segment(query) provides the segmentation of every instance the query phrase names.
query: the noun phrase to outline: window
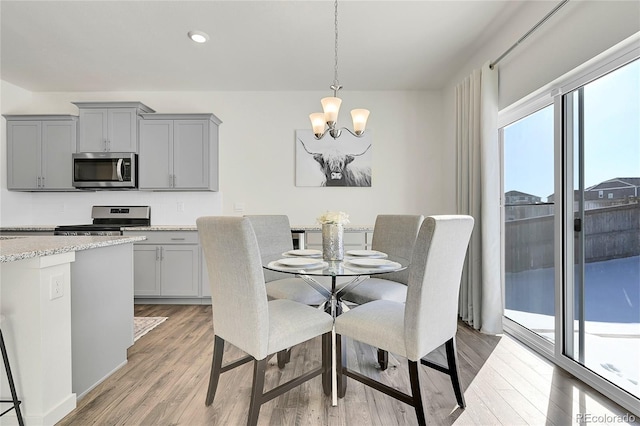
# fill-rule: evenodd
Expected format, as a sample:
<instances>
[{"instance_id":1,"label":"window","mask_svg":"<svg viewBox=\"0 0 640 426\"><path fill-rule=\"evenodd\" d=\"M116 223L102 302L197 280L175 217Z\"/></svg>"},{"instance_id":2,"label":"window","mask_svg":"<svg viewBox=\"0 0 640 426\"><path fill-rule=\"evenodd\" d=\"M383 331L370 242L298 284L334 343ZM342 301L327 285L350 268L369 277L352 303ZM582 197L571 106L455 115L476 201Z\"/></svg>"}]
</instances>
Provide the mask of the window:
<instances>
[{"instance_id":1,"label":"window","mask_svg":"<svg viewBox=\"0 0 640 426\"><path fill-rule=\"evenodd\" d=\"M548 356L561 366L636 414L640 403L640 251L640 201L636 189L640 177L640 48L627 46L566 79L551 83L548 91L501 113L500 141L503 155L502 174L504 192L530 194L525 202L516 202L516 197L504 197L503 228L505 311L505 330L526 344ZM629 193L620 187L634 187Z\"/></svg>"}]
</instances>

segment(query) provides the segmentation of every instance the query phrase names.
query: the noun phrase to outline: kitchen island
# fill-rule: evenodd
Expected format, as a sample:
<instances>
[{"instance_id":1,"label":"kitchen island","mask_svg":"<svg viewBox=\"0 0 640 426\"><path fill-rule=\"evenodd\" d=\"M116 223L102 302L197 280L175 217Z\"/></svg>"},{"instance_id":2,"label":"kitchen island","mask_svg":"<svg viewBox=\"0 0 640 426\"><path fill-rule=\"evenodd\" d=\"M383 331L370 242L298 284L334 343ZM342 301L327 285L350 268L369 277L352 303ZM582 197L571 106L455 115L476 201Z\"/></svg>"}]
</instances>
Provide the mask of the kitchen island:
<instances>
[{"instance_id":1,"label":"kitchen island","mask_svg":"<svg viewBox=\"0 0 640 426\"><path fill-rule=\"evenodd\" d=\"M53 425L76 407L76 399L82 396L127 362L127 348L133 344L133 244L145 237L97 236L70 237L56 236L15 237L3 236L0 240L0 311L5 317L2 327L17 390L26 425ZM7 395L7 382L2 369L0 394ZM8 413L5 417L10 422L12 413Z\"/></svg>"}]
</instances>

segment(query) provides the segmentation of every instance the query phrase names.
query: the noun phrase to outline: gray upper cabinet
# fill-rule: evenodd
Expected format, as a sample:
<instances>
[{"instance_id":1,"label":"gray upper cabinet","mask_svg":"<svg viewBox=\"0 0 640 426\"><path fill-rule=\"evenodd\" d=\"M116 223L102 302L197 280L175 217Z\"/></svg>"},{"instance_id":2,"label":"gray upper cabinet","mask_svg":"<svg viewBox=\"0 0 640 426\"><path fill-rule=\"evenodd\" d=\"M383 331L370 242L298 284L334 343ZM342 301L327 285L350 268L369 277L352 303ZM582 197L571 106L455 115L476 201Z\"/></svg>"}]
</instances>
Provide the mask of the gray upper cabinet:
<instances>
[{"instance_id":1,"label":"gray upper cabinet","mask_svg":"<svg viewBox=\"0 0 640 426\"><path fill-rule=\"evenodd\" d=\"M76 150L76 141L78 117L70 115L4 115L7 121L7 188L11 190L34 191L71 191L76 189L72 186L72 155Z\"/></svg>"},{"instance_id":2,"label":"gray upper cabinet","mask_svg":"<svg viewBox=\"0 0 640 426\"><path fill-rule=\"evenodd\" d=\"M143 190L162 190L193 191L201 190L218 191L218 127L221 122L214 114L159 114L141 114L140 127L139 186Z\"/></svg>"},{"instance_id":3,"label":"gray upper cabinet","mask_svg":"<svg viewBox=\"0 0 640 426\"><path fill-rule=\"evenodd\" d=\"M79 109L79 129L78 152L101 152L105 151L118 152L138 152L138 116L142 113L153 113L154 110L139 102L73 102Z\"/></svg>"}]
</instances>

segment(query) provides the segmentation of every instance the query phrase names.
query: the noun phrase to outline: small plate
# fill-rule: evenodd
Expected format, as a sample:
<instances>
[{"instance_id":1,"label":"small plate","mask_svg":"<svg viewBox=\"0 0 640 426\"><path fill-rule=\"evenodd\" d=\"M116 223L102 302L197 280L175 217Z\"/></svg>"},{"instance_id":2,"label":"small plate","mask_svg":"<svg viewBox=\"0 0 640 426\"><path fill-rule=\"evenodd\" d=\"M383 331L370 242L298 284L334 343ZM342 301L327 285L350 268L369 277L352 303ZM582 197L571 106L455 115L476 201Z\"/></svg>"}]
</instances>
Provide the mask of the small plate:
<instances>
[{"instance_id":1,"label":"small plate","mask_svg":"<svg viewBox=\"0 0 640 426\"><path fill-rule=\"evenodd\" d=\"M302 268L317 267L323 264L323 260L315 259L296 257L291 258L278 259L277 263L288 267Z\"/></svg>"},{"instance_id":2,"label":"small plate","mask_svg":"<svg viewBox=\"0 0 640 426\"><path fill-rule=\"evenodd\" d=\"M359 259L350 259L349 263L360 267L373 268L381 268L396 267L398 264L395 262L385 259L365 258L361 258L363 259L357 258Z\"/></svg>"},{"instance_id":3,"label":"small plate","mask_svg":"<svg viewBox=\"0 0 640 426\"><path fill-rule=\"evenodd\" d=\"M386 258L388 254L374 250L349 250L345 253L348 255L357 257L378 258Z\"/></svg>"},{"instance_id":4,"label":"small plate","mask_svg":"<svg viewBox=\"0 0 640 426\"><path fill-rule=\"evenodd\" d=\"M303 257L318 257L322 256L322 252L320 250L308 249L294 249L296 250L291 250L286 252L287 256L288 255Z\"/></svg>"}]
</instances>

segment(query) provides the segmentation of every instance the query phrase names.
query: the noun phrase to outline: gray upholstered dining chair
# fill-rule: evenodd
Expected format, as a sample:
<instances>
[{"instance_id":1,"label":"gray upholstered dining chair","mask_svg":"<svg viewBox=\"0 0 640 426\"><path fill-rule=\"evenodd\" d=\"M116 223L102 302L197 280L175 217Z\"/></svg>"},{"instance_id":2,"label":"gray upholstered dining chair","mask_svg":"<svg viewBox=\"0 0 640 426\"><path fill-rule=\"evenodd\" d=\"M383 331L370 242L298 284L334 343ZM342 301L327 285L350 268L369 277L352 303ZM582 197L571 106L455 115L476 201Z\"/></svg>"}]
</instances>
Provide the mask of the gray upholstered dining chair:
<instances>
[{"instance_id":1,"label":"gray upholstered dining chair","mask_svg":"<svg viewBox=\"0 0 640 426\"><path fill-rule=\"evenodd\" d=\"M293 249L290 222L287 215L245 215L251 223L255 233L261 257L267 259L282 257L283 253ZM287 299L313 306L320 306L327 298L311 287L300 278L287 274L275 271L265 270L264 273L267 295L271 299ZM292 352L288 349L277 354L278 367L283 369L290 358Z\"/></svg>"},{"instance_id":2,"label":"gray upholstered dining chair","mask_svg":"<svg viewBox=\"0 0 640 426\"><path fill-rule=\"evenodd\" d=\"M217 388L220 374L250 361L254 364L253 384L247 424L256 425L262 404L320 374L328 374L322 365L265 393L264 389L265 373L268 356L308 340L331 332L333 320L329 314L309 306L290 300L282 299L269 301L267 297L262 264L255 234L249 219L237 217L199 217L196 222L208 270L212 297L214 344L211 373L206 401L207 406L212 404ZM222 365L223 352L226 341L249 354L244 358Z\"/></svg>"},{"instance_id":3,"label":"gray upholstered dining chair","mask_svg":"<svg viewBox=\"0 0 640 426\"><path fill-rule=\"evenodd\" d=\"M411 258L417 234L424 219L423 215L378 215L375 222L371 249L386 253L391 256L401 257L410 260ZM406 298L409 273L409 268L402 271L380 275L367 279L343 296L343 300L358 304L362 304L376 300L387 300L399 302L404 302ZM388 352L378 349L378 362L382 370L386 370L388 363Z\"/></svg>"},{"instance_id":4,"label":"gray upholstered dining chair","mask_svg":"<svg viewBox=\"0 0 640 426\"><path fill-rule=\"evenodd\" d=\"M411 395L406 394L357 372L348 369L345 358L339 360L338 383L342 383L346 376L352 378L414 407L420 425L426 424L419 382L419 363L450 375L458 405L464 409L465 403L459 380L455 339L457 328L458 296L463 265L474 222L473 217L462 215L427 216L420 228L413 253L408 281L406 303L384 300L375 301L358 306L337 317L335 323L336 333L407 358L411 385ZM444 343L447 356L447 366L436 364L423 358Z\"/></svg>"},{"instance_id":5,"label":"gray upholstered dining chair","mask_svg":"<svg viewBox=\"0 0 640 426\"><path fill-rule=\"evenodd\" d=\"M290 223L287 215L246 215L245 217L250 221L256 236L261 257L266 258L282 257L282 253L293 249ZM292 275L265 269L264 273L268 297L272 299L287 299L310 305L318 306L327 299L303 281L303 280Z\"/></svg>"},{"instance_id":6,"label":"gray upholstered dining chair","mask_svg":"<svg viewBox=\"0 0 640 426\"><path fill-rule=\"evenodd\" d=\"M401 257L410 260L417 235L424 217L420 215L378 215L375 222L371 249L386 253L391 256ZM362 304L379 299L404 302L406 298L409 268L402 271L385 274L366 280L344 295L342 299L358 304Z\"/></svg>"}]
</instances>

